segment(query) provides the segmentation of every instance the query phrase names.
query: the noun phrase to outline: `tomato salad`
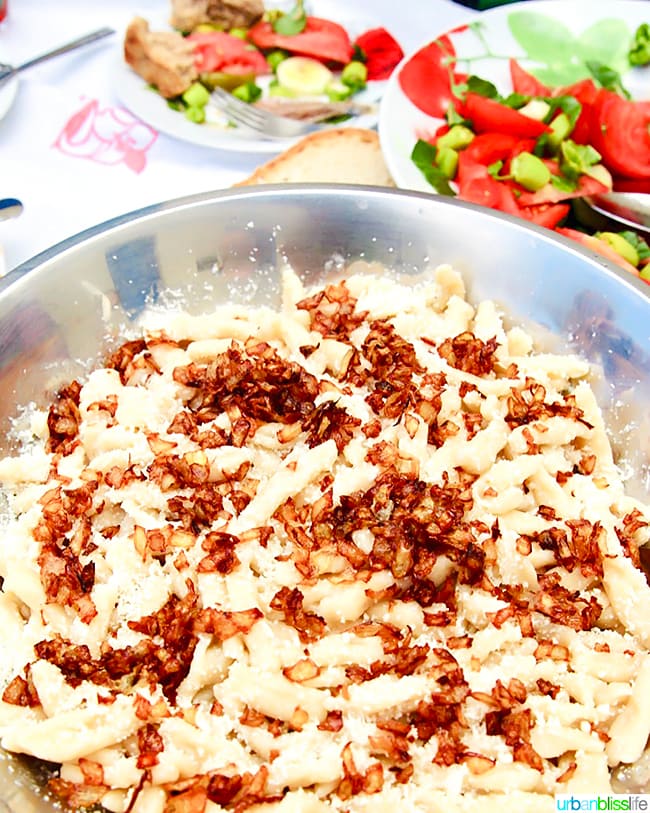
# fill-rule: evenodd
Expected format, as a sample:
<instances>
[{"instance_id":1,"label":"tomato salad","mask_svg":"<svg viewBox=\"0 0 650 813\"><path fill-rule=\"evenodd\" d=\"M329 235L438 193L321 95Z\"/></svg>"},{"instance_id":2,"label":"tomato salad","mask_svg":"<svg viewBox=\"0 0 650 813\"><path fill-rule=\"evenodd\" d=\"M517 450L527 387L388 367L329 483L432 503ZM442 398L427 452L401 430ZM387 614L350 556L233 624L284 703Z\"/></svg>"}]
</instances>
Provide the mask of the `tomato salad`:
<instances>
[{"instance_id":1,"label":"tomato salad","mask_svg":"<svg viewBox=\"0 0 650 813\"><path fill-rule=\"evenodd\" d=\"M568 236L609 257L632 273L650 279L650 251L645 241L633 232L587 234L568 225L572 199L612 191L650 192L650 101L633 101L611 71L564 86L545 85L515 59L508 60L512 91L504 97L491 81L459 71L454 44L446 34L422 49L400 69L399 82L404 93L419 109L443 122L431 136L417 141L410 158L437 191L515 215Z\"/></svg>"},{"instance_id":2,"label":"tomato salad","mask_svg":"<svg viewBox=\"0 0 650 813\"><path fill-rule=\"evenodd\" d=\"M249 27L224 30L219 26L204 24L189 32L182 32L186 42L192 44L197 78L182 94L167 100L171 107L182 112L193 122L204 123L211 91L217 86L225 88L244 101L254 104L264 96L297 99L318 97L325 103L342 103L365 88L368 81L387 79L404 55L400 45L385 28L371 28L353 40L344 27L335 21L306 14L302 0L298 0L294 8L287 12L267 10L261 20Z\"/></svg>"}]
</instances>

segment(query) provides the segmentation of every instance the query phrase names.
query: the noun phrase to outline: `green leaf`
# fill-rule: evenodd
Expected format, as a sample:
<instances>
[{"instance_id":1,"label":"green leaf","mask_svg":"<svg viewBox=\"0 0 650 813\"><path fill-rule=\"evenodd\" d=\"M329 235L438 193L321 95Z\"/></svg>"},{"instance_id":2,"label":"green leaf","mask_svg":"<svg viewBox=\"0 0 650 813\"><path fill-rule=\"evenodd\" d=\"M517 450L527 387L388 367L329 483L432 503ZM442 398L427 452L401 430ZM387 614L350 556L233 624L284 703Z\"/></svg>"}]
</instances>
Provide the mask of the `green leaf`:
<instances>
[{"instance_id":1,"label":"green leaf","mask_svg":"<svg viewBox=\"0 0 650 813\"><path fill-rule=\"evenodd\" d=\"M576 51L576 39L568 27L555 18L534 12L520 11L508 15L508 25L513 36L529 57L536 61L550 65L570 63Z\"/></svg>"},{"instance_id":2,"label":"green leaf","mask_svg":"<svg viewBox=\"0 0 650 813\"><path fill-rule=\"evenodd\" d=\"M555 116L558 109L565 113L573 129L579 117L582 110L582 105L574 96L560 96L556 97L545 98L545 101L551 105L551 110L546 118L548 124Z\"/></svg>"},{"instance_id":3,"label":"green leaf","mask_svg":"<svg viewBox=\"0 0 650 813\"><path fill-rule=\"evenodd\" d=\"M306 28L307 17L302 0L296 0L296 5L288 12L279 16L272 24L273 30L277 33L284 36L292 36L300 33Z\"/></svg>"},{"instance_id":4,"label":"green leaf","mask_svg":"<svg viewBox=\"0 0 650 813\"><path fill-rule=\"evenodd\" d=\"M476 75L470 75L467 79L464 85L464 92L471 92L486 98L492 99L512 108L519 108L526 104L530 99L530 97L517 93L512 93L508 96L504 98L493 83L483 78Z\"/></svg>"},{"instance_id":5,"label":"green leaf","mask_svg":"<svg viewBox=\"0 0 650 813\"><path fill-rule=\"evenodd\" d=\"M470 75L466 81L468 91L486 98L496 99L500 99L500 95L496 87L492 82L475 75Z\"/></svg>"},{"instance_id":6,"label":"green leaf","mask_svg":"<svg viewBox=\"0 0 650 813\"><path fill-rule=\"evenodd\" d=\"M452 103L450 104L447 109L445 117L447 124L451 127L455 125L463 125L467 124L467 120L460 115L456 110Z\"/></svg>"},{"instance_id":7,"label":"green leaf","mask_svg":"<svg viewBox=\"0 0 650 813\"><path fill-rule=\"evenodd\" d=\"M564 176L552 174L550 181L553 186L562 192L571 193L577 188L577 183L574 181Z\"/></svg>"},{"instance_id":8,"label":"green leaf","mask_svg":"<svg viewBox=\"0 0 650 813\"><path fill-rule=\"evenodd\" d=\"M579 117L582 110L582 105L574 96L559 96L557 97L544 97L544 101L548 103L551 109L544 119L544 123L548 124L555 119L559 109L568 117L571 130L573 129ZM545 132L537 140L533 153L539 157L543 157L547 150L553 153L557 151L557 145L553 140L554 132Z\"/></svg>"},{"instance_id":9,"label":"green leaf","mask_svg":"<svg viewBox=\"0 0 650 813\"><path fill-rule=\"evenodd\" d=\"M531 97L521 94L513 92L506 97L501 99L502 103L507 106L514 109L518 109L522 107L527 104Z\"/></svg>"},{"instance_id":10,"label":"green leaf","mask_svg":"<svg viewBox=\"0 0 650 813\"><path fill-rule=\"evenodd\" d=\"M348 113L343 113L326 118L328 119L323 120L329 124L336 124L344 122L350 120L352 117L352 115Z\"/></svg>"},{"instance_id":11,"label":"green leaf","mask_svg":"<svg viewBox=\"0 0 650 813\"><path fill-rule=\"evenodd\" d=\"M647 241L635 232L631 231L620 232L621 236L629 242L636 250L640 261L643 261L650 258L650 247Z\"/></svg>"},{"instance_id":12,"label":"green leaf","mask_svg":"<svg viewBox=\"0 0 650 813\"><path fill-rule=\"evenodd\" d=\"M560 148L562 157L562 161L561 168L565 176L571 179L577 179L580 174L589 174L591 167L599 163L601 159L601 154L590 145L583 145L577 144L569 139L565 139L562 143Z\"/></svg>"},{"instance_id":13,"label":"green leaf","mask_svg":"<svg viewBox=\"0 0 650 813\"><path fill-rule=\"evenodd\" d=\"M455 83L453 79L450 79L450 85L451 91L454 96L459 99L463 99L467 92L468 88L467 84L463 82L461 83Z\"/></svg>"},{"instance_id":14,"label":"green leaf","mask_svg":"<svg viewBox=\"0 0 650 813\"><path fill-rule=\"evenodd\" d=\"M410 157L414 164L422 173L430 185L440 194L448 196L456 196L447 178L444 174L434 163L437 152L436 147L423 140L418 140L413 149Z\"/></svg>"},{"instance_id":15,"label":"green leaf","mask_svg":"<svg viewBox=\"0 0 650 813\"><path fill-rule=\"evenodd\" d=\"M365 63L367 62L367 54L356 42L353 46L353 51L352 60L359 61Z\"/></svg>"},{"instance_id":16,"label":"green leaf","mask_svg":"<svg viewBox=\"0 0 650 813\"><path fill-rule=\"evenodd\" d=\"M503 167L504 163L502 160L498 160L487 166L488 173L494 178L498 178L500 172Z\"/></svg>"},{"instance_id":17,"label":"green leaf","mask_svg":"<svg viewBox=\"0 0 650 813\"><path fill-rule=\"evenodd\" d=\"M650 23L642 23L635 32L634 38L629 48L628 56L629 64L633 66L644 66L650 64Z\"/></svg>"},{"instance_id":18,"label":"green leaf","mask_svg":"<svg viewBox=\"0 0 650 813\"><path fill-rule=\"evenodd\" d=\"M632 97L624 87L619 73L607 65L593 60L587 60L586 65L593 77L600 86L606 89L611 90L619 94L628 99Z\"/></svg>"},{"instance_id":19,"label":"green leaf","mask_svg":"<svg viewBox=\"0 0 650 813\"><path fill-rule=\"evenodd\" d=\"M621 18L609 18L600 20L583 32L578 39L577 55L586 63L593 61L602 63L609 66L615 71L622 72L628 68L628 51L631 33L627 24Z\"/></svg>"}]
</instances>

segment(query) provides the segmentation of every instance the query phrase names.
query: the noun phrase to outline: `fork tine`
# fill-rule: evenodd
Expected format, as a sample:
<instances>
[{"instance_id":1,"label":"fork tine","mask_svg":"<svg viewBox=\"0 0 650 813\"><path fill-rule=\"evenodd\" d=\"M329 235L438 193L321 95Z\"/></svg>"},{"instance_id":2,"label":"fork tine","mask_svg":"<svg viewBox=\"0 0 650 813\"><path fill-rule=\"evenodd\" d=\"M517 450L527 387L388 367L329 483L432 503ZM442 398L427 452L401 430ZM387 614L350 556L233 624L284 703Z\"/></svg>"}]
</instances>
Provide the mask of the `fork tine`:
<instances>
[{"instance_id":1,"label":"fork tine","mask_svg":"<svg viewBox=\"0 0 650 813\"><path fill-rule=\"evenodd\" d=\"M240 122L254 129L262 130L269 124L267 115L262 111L242 101L218 87L212 95L218 100L223 111L230 115L235 121Z\"/></svg>"},{"instance_id":2,"label":"fork tine","mask_svg":"<svg viewBox=\"0 0 650 813\"><path fill-rule=\"evenodd\" d=\"M249 128L262 135L269 137L285 138L299 135L313 128L310 124L281 117L258 108L239 99L221 88L216 88L212 94L212 99L219 108L235 122Z\"/></svg>"},{"instance_id":3,"label":"fork tine","mask_svg":"<svg viewBox=\"0 0 650 813\"><path fill-rule=\"evenodd\" d=\"M253 107L252 105L242 106L230 103L227 106L228 111L232 114L235 119L243 122L252 127L259 129L263 129L270 124L262 112ZM246 103L241 104L246 105Z\"/></svg>"}]
</instances>

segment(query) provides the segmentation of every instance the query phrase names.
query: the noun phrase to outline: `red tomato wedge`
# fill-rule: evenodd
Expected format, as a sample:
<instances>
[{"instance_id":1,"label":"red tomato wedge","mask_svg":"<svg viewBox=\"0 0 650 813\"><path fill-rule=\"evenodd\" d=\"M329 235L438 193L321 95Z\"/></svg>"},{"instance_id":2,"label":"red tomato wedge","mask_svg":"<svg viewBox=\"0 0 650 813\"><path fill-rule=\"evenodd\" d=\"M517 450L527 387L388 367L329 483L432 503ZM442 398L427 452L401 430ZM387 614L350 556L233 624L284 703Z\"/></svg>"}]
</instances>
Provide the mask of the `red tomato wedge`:
<instances>
[{"instance_id":1,"label":"red tomato wedge","mask_svg":"<svg viewBox=\"0 0 650 813\"><path fill-rule=\"evenodd\" d=\"M388 79L404 55L402 48L390 33L384 27L369 30L359 36L354 43L363 53L368 74L368 80L381 80Z\"/></svg>"},{"instance_id":2,"label":"red tomato wedge","mask_svg":"<svg viewBox=\"0 0 650 813\"><path fill-rule=\"evenodd\" d=\"M557 228L556 231L564 236L576 241L585 247L598 253L638 277L640 272L632 264L628 262L608 244L602 240L574 229L568 228Z\"/></svg>"},{"instance_id":3,"label":"red tomato wedge","mask_svg":"<svg viewBox=\"0 0 650 813\"><path fill-rule=\"evenodd\" d=\"M549 130L548 126L542 122L528 117L509 107L493 99L487 98L475 93L468 92L460 106L460 113L472 122L474 131L478 133L501 133L515 136L519 138L536 138Z\"/></svg>"},{"instance_id":4,"label":"red tomato wedge","mask_svg":"<svg viewBox=\"0 0 650 813\"><path fill-rule=\"evenodd\" d=\"M457 106L459 100L454 95L451 88L452 77L456 81L453 70L455 51L450 39L444 35L419 50L399 71L399 82L402 90L412 103L425 113L435 118L443 118L451 105Z\"/></svg>"},{"instance_id":5,"label":"red tomato wedge","mask_svg":"<svg viewBox=\"0 0 650 813\"><path fill-rule=\"evenodd\" d=\"M598 88L592 79L588 78L576 82L568 86L564 86L554 89L551 95L555 97L564 96L573 96L584 105L588 105L593 104L598 94Z\"/></svg>"},{"instance_id":6,"label":"red tomato wedge","mask_svg":"<svg viewBox=\"0 0 650 813\"><path fill-rule=\"evenodd\" d=\"M547 184L535 192L529 192L525 191L520 194L518 198L519 203L523 206L534 206L547 203L555 203L574 198L606 193L611 191L611 187L607 186L594 178L583 174L579 176L576 189L571 192L564 191L557 188L550 183Z\"/></svg>"},{"instance_id":7,"label":"red tomato wedge","mask_svg":"<svg viewBox=\"0 0 650 813\"><path fill-rule=\"evenodd\" d=\"M522 151L532 151L535 144L534 140L528 139L523 140L516 136L503 133L484 133L474 137L471 143L462 151L467 160L471 160L486 166L500 160L505 160Z\"/></svg>"},{"instance_id":8,"label":"red tomato wedge","mask_svg":"<svg viewBox=\"0 0 650 813\"><path fill-rule=\"evenodd\" d=\"M253 74L258 75L270 73L269 65L263 55L240 38L218 31L192 33L185 39L193 44L195 65L199 72L222 72L232 74Z\"/></svg>"},{"instance_id":9,"label":"red tomato wedge","mask_svg":"<svg viewBox=\"0 0 650 813\"><path fill-rule=\"evenodd\" d=\"M474 203L511 214L550 229L554 228L568 215L570 208L569 204L557 203L543 203L535 205L521 205L521 198L514 193L519 191L512 182L499 180L490 175L486 165L473 160L467 149L460 153L457 180L459 191L459 198Z\"/></svg>"},{"instance_id":10,"label":"red tomato wedge","mask_svg":"<svg viewBox=\"0 0 650 813\"><path fill-rule=\"evenodd\" d=\"M300 33L293 35L283 35L276 33L269 22L259 22L248 31L248 39L261 50L274 49L284 49L293 54L311 57L326 62L332 62L345 64L352 60L353 49L349 36L343 27L332 21L308 15L305 28Z\"/></svg>"},{"instance_id":11,"label":"red tomato wedge","mask_svg":"<svg viewBox=\"0 0 650 813\"><path fill-rule=\"evenodd\" d=\"M639 102L629 101L609 90L600 89L591 108L591 143L601 154L603 162L612 173L626 178L650 180L650 102Z\"/></svg>"},{"instance_id":12,"label":"red tomato wedge","mask_svg":"<svg viewBox=\"0 0 650 813\"><path fill-rule=\"evenodd\" d=\"M546 228L555 229L562 220L569 214L570 208L570 204L557 203L552 204L545 204L533 206L521 206L521 216L528 220Z\"/></svg>"},{"instance_id":13,"label":"red tomato wedge","mask_svg":"<svg viewBox=\"0 0 650 813\"><path fill-rule=\"evenodd\" d=\"M514 92L527 96L536 97L546 97L551 95L551 89L542 83L534 76L525 70L515 59L511 58L509 61L510 74Z\"/></svg>"},{"instance_id":14,"label":"red tomato wedge","mask_svg":"<svg viewBox=\"0 0 650 813\"><path fill-rule=\"evenodd\" d=\"M520 217L520 210L511 188L507 185L497 180L490 175L485 165L474 161L462 151L459 156L458 173L456 178L458 185L460 199L515 215Z\"/></svg>"},{"instance_id":15,"label":"red tomato wedge","mask_svg":"<svg viewBox=\"0 0 650 813\"><path fill-rule=\"evenodd\" d=\"M565 96L572 96L578 100L582 106L581 112L569 137L576 143L585 145L591 143L591 106L594 102L599 90L592 79L584 79L571 85L555 89L552 94L554 97Z\"/></svg>"}]
</instances>

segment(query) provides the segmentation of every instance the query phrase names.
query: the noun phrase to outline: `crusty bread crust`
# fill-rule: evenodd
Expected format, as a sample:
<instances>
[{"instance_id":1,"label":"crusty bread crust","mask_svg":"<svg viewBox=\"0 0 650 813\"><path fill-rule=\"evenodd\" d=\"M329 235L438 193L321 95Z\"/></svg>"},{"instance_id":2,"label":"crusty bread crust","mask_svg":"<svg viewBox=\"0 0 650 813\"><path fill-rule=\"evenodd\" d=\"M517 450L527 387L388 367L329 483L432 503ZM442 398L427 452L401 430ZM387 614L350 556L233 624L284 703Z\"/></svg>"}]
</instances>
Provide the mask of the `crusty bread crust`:
<instances>
[{"instance_id":1,"label":"crusty bread crust","mask_svg":"<svg viewBox=\"0 0 650 813\"><path fill-rule=\"evenodd\" d=\"M254 173L236 186L277 183L325 182L386 186L395 186L383 158L377 133L368 129L343 127L315 132L304 137L281 154L260 166Z\"/></svg>"}]
</instances>

